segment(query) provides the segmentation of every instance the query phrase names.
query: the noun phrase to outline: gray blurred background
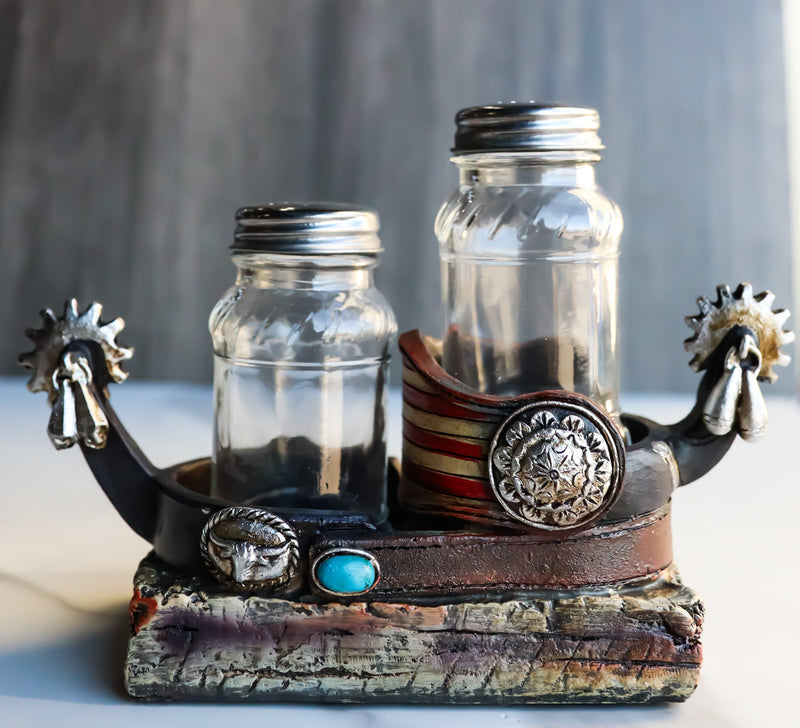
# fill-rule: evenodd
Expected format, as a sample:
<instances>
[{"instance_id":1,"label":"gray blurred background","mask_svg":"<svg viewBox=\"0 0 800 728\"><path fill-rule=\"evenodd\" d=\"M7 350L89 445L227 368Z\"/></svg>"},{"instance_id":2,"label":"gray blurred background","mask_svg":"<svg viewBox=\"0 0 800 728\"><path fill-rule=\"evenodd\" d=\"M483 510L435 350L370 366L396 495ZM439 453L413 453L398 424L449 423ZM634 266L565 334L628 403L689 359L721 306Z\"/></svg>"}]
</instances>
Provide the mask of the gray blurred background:
<instances>
[{"instance_id":1,"label":"gray blurred background","mask_svg":"<svg viewBox=\"0 0 800 728\"><path fill-rule=\"evenodd\" d=\"M210 382L212 360L206 323L209 310L236 273L227 255L236 207L273 200L330 199L372 205L381 212L386 255L377 279L398 313L400 328L440 332L438 249L431 229L436 209L456 183L455 171L448 161L454 114L460 107L503 100L556 100L599 108L606 152L598 177L625 214L621 290L623 390L688 391L697 386L681 342L690 332L682 317L696 312L695 296L714 293L716 283L750 280L756 289L771 288L782 306L793 306L787 149L787 113L780 0L270 0L0 0L0 373L20 374L15 355L28 345L20 332L38 321L37 310L76 295L82 306L99 299L110 317L123 315L129 325L120 340L137 350L129 368L135 377ZM783 370L774 391L794 392L794 372Z\"/></svg>"}]
</instances>

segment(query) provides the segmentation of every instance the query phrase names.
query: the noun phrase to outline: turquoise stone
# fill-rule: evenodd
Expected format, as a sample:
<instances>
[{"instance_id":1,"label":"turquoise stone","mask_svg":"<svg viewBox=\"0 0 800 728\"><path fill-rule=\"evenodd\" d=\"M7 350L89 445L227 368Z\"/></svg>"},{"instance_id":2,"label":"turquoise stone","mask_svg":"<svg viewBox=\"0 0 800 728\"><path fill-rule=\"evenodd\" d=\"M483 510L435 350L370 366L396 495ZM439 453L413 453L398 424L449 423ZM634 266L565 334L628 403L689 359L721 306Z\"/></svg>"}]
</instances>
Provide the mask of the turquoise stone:
<instances>
[{"instance_id":1,"label":"turquoise stone","mask_svg":"<svg viewBox=\"0 0 800 728\"><path fill-rule=\"evenodd\" d=\"M376 570L369 558L355 554L333 554L320 562L316 569L316 577L320 585L329 591L345 594L356 594L367 590L373 586L376 580Z\"/></svg>"}]
</instances>

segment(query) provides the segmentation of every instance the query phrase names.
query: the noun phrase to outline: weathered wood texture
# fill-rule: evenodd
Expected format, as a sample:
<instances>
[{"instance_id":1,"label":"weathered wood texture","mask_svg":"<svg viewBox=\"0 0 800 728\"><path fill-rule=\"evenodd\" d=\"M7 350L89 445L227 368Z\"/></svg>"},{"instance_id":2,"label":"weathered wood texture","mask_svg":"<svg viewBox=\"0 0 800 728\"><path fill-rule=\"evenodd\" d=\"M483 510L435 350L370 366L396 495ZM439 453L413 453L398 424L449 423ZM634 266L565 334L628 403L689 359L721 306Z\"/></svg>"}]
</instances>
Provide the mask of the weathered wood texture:
<instances>
[{"instance_id":1,"label":"weathered wood texture","mask_svg":"<svg viewBox=\"0 0 800 728\"><path fill-rule=\"evenodd\" d=\"M135 376L209 381L212 366L206 320L212 305L234 276L227 254L234 208L247 203L293 198L346 200L376 206L382 215L386 256L378 281L397 311L400 327L440 334L440 284L432 218L457 178L447 160L457 108L507 99L556 99L598 107L607 149L599 177L625 215L622 266L623 387L627 389L692 389L697 385L681 347L696 295L713 293L715 283L751 280L756 288L772 287L781 305L792 305L780 0L607 0L270 0L129 0L0 0L0 373L18 373L13 359L27 344L20 334L43 305L57 306L68 296L104 301L108 312L129 320L123 339L137 349L131 368ZM794 378L786 371L776 389L791 392Z\"/></svg>"},{"instance_id":2,"label":"weathered wood texture","mask_svg":"<svg viewBox=\"0 0 800 728\"><path fill-rule=\"evenodd\" d=\"M222 594L217 587L180 578L160 569L157 561L146 559L137 572L131 610L132 630L125 670L126 687L132 696L148 700L192 700L503 704L526 703L641 703L686 700L696 688L702 656L700 637L704 608L697 594L682 584L676 572L670 569L662 583L635 591L557 599L514 599L497 603L464 603L427 606L394 603L312 604L251 596L246 598Z\"/></svg>"}]
</instances>

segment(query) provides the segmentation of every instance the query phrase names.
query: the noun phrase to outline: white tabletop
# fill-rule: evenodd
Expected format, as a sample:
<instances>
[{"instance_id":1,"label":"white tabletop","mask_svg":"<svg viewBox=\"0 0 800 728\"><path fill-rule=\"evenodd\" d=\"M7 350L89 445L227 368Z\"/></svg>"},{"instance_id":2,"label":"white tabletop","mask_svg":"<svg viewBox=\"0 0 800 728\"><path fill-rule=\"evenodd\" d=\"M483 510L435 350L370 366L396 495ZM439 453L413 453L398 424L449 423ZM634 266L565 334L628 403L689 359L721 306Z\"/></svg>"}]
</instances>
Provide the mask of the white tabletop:
<instances>
[{"instance_id":1,"label":"white tabletop","mask_svg":"<svg viewBox=\"0 0 800 728\"><path fill-rule=\"evenodd\" d=\"M797 630L800 491L794 453L799 452L800 408L794 400L768 399L771 431L756 445L737 442L723 462L701 481L682 489L675 498L673 515L676 559L685 580L705 597L708 611L704 631L705 659L699 689L686 704L645 707L461 707L457 708L200 705L157 705L134 703L123 691L121 677L127 634L127 610L133 572L149 546L127 528L95 483L78 450L55 452L44 433L49 414L44 395L27 394L23 379L0 379L0 456L3 467L0 518L0 726L55 725L108 725L117 728L166 721L195 727L236 725L244 720L270 726L422 728L442 724L471 728L498 726L758 726L800 726L797 709L800 643ZM207 387L129 382L115 387L112 396L123 421L151 459L162 466L210 453L212 400ZM637 396L623 398L625 409L663 422L682 418L692 404L689 396ZM400 453L399 399L394 392L390 417L390 452Z\"/></svg>"}]
</instances>

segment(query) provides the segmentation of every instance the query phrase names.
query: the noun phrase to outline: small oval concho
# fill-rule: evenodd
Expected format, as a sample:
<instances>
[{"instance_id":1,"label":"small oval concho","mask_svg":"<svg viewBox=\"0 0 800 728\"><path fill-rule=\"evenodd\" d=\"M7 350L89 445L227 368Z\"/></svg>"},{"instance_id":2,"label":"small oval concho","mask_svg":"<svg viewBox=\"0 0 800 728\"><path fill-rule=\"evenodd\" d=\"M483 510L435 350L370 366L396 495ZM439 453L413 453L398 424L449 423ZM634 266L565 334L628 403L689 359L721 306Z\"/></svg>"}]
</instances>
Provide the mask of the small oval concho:
<instances>
[{"instance_id":1,"label":"small oval concho","mask_svg":"<svg viewBox=\"0 0 800 728\"><path fill-rule=\"evenodd\" d=\"M619 494L624 473L625 454L623 441L612 421L595 407L570 401L548 400L527 405L514 412L499 428L492 442L489 457L490 482L496 498L509 515L533 528L550 531L563 531L583 528L597 521L611 506Z\"/></svg>"},{"instance_id":2,"label":"small oval concho","mask_svg":"<svg viewBox=\"0 0 800 728\"><path fill-rule=\"evenodd\" d=\"M239 507L221 509L212 515L205 524L201 537L201 550L204 561L214 576L225 584L249 591L275 591L287 585L296 573L299 559L299 547L297 537L291 526L278 516L259 509Z\"/></svg>"}]
</instances>

